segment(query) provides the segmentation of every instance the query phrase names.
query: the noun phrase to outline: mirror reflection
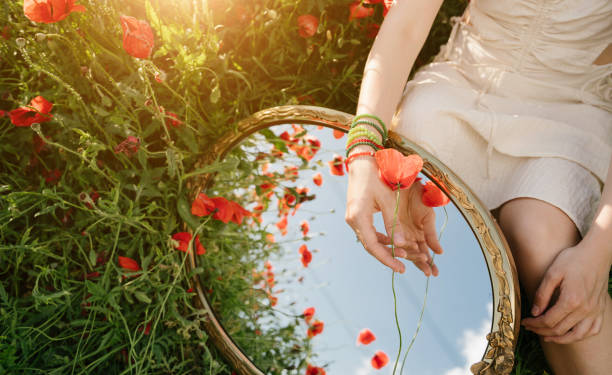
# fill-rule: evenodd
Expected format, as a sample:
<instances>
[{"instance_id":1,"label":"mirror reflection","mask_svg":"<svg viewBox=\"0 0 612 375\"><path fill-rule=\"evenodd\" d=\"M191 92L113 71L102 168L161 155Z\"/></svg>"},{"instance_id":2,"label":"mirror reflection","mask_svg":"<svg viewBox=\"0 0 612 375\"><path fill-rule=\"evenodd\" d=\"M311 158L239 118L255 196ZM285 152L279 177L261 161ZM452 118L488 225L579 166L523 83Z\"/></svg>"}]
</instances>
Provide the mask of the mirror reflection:
<instances>
[{"instance_id":1,"label":"mirror reflection","mask_svg":"<svg viewBox=\"0 0 612 375\"><path fill-rule=\"evenodd\" d=\"M221 171L215 178L214 186L205 193L209 196L222 196L238 202L251 213L243 224L256 228L257 237L243 237L221 232L222 241L210 251L224 252L215 262L230 262L235 273L220 275L214 274L215 266L204 256L203 269L214 270L201 277L208 298L221 324L246 355L266 374L392 374L399 347L399 337L395 319L390 270L365 251L344 219L345 196L348 179L341 160L345 150L346 134L319 126L287 124L275 126L252 135L225 158L237 167ZM402 351L395 374L470 374L469 366L482 359L487 343L485 335L491 330L492 294L490 278L482 252L472 231L453 203L436 209L437 226L445 253L434 258L441 274L428 280L417 268L407 263L406 274L396 274L397 313L402 337ZM237 287L249 290L247 299L242 298L223 310L214 301L232 299L231 289ZM385 232L382 218L379 213L374 219L379 232ZM237 251L237 243L248 244L249 252ZM402 359L409 346L402 373ZM420 175L423 184L429 179Z\"/></svg>"}]
</instances>

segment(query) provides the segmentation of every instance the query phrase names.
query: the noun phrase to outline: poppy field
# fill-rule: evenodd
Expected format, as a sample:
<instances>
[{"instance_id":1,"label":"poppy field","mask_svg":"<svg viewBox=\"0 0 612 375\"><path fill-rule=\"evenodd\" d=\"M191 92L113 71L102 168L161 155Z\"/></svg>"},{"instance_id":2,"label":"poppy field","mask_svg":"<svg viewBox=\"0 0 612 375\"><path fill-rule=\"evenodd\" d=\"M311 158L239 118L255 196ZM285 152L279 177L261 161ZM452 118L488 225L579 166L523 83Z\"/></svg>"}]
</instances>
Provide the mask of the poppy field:
<instances>
[{"instance_id":1,"label":"poppy field","mask_svg":"<svg viewBox=\"0 0 612 375\"><path fill-rule=\"evenodd\" d=\"M278 247L260 219L262 211L273 210L280 218L276 225L280 231L293 224L307 237L308 223L287 223L287 216L309 198L309 191L274 189L301 172L321 144L298 131L291 134L267 134L268 140L276 146L260 158L242 158L239 152L202 169L197 162L225 133L233 130L238 121L262 109L286 104L311 104L354 113L364 63L374 37L391 3L386 1L286 0L22 0L0 2L0 373L91 374L233 374L233 370L209 342L188 280L196 272L205 283L205 289L222 291L225 298L212 302L227 316L251 316L254 308L262 315L274 313L274 273L267 259ZM240 332L242 341L261 348L258 355L275 360L275 370L289 369L300 374L325 374L325 369L307 360L308 340L324 331L324 326L310 310L279 331L263 331L252 321L233 319L231 331ZM256 184L260 205L250 205L252 196L228 189L197 195L188 187L195 175L231 169ZM430 61L450 32L450 17L460 14L468 1L446 1L414 69ZM305 161L304 166L273 173L262 170L262 160L290 152ZM203 265L188 274L184 263L192 250ZM518 366L543 366L540 352L535 359L518 358ZM330 171L341 179L342 159L329 160ZM298 251L305 268L313 256L306 245ZM373 363L381 367L389 361L385 353L376 353ZM524 345L528 354L538 344L531 338ZM361 332L362 343L373 340L373 332ZM311 180L316 187L324 183L320 174ZM269 205L273 195L279 204ZM264 293L252 293L255 285ZM222 259L241 259L232 264Z\"/></svg>"}]
</instances>

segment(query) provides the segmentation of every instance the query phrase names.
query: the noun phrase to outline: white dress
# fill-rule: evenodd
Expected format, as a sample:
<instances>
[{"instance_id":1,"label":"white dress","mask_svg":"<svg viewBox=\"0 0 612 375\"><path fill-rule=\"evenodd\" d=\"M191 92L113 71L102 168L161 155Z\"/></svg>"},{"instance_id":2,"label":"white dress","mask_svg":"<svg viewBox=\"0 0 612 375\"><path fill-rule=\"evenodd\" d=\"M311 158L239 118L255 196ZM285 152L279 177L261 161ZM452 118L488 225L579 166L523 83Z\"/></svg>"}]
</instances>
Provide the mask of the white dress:
<instances>
[{"instance_id":1,"label":"white dress","mask_svg":"<svg viewBox=\"0 0 612 375\"><path fill-rule=\"evenodd\" d=\"M449 40L432 63L423 67L406 85L391 126L396 131L431 152L464 180L489 209L495 209L505 202L518 197L532 197L551 203L565 212L576 225L582 236L586 234L598 205L612 154L612 64L594 65L594 61L612 41L612 0L472 0L463 18L454 20L455 24Z\"/></svg>"}]
</instances>

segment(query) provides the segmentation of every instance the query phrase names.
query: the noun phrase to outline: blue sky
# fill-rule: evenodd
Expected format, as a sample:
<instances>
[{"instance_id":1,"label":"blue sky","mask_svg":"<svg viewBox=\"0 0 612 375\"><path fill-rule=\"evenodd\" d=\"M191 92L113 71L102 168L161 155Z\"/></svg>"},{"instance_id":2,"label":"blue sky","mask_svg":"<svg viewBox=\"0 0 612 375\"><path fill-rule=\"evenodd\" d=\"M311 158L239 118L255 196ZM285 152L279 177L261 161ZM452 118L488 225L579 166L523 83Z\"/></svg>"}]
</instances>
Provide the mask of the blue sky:
<instances>
[{"instance_id":1,"label":"blue sky","mask_svg":"<svg viewBox=\"0 0 612 375\"><path fill-rule=\"evenodd\" d=\"M279 296L278 309L294 314L300 314L305 308L313 306L316 310L315 317L326 324L323 333L313 338L313 346L317 355L309 360L313 365L326 366L327 374L391 374L399 343L394 317L391 287L391 270L372 257L356 240L354 233L344 220L348 176L334 176L329 173L327 162L336 154L343 155L346 137L338 140L333 137L330 129L317 130L315 126L305 126L308 132L321 140L322 148L310 164L315 166L318 159L323 164L318 170L323 176L323 184L320 188L311 181L315 171L302 171L297 186L308 186L316 196L315 201L305 202L294 216L289 216L289 233L283 237L272 224L278 220L274 212L263 216L283 249L281 256L271 260L275 268L278 289L285 289ZM404 374L443 374L450 375L469 374L469 365L481 359L486 344L485 336L491 329L491 284L481 250L472 232L456 208L447 204L448 223L441 240L445 253L435 258L441 275L431 279L426 309L420 331L408 356ZM396 290L398 297L398 313L403 336L403 352L415 332L425 292L426 277L411 264L407 264L406 274L396 274ZM391 362L381 370L374 370L370 364L370 359L378 349L386 352ZM368 346L356 346L357 333L364 328L369 328L378 338ZM298 249L303 242L313 253L313 260L306 269L301 265ZM306 242L302 240L299 224L303 219L310 222L310 239ZM297 158L271 166L272 170L281 169L287 164L298 164ZM384 232L381 215L376 214L375 224L379 231ZM438 228L442 226L444 211L436 208ZM279 126L272 129L277 135L291 127ZM303 283L295 281L303 275Z\"/></svg>"}]
</instances>

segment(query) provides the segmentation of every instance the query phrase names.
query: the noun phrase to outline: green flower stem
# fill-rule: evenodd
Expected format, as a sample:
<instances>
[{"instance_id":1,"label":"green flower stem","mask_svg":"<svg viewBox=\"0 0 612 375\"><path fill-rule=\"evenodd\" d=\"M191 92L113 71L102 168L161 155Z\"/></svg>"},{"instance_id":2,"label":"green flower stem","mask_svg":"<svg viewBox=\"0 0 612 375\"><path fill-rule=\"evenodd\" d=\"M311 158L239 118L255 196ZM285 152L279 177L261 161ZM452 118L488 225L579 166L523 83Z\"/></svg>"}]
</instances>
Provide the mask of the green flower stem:
<instances>
[{"instance_id":1,"label":"green flower stem","mask_svg":"<svg viewBox=\"0 0 612 375\"><path fill-rule=\"evenodd\" d=\"M395 276L395 272L393 269L392 274L392 280L391 278L393 296L394 306L394 311L395 321L398 333L399 339L399 344L398 353L395 362L393 370L393 374L395 374L401 353L402 349L402 335L398 317L397 308L397 299L395 287L394 282ZM395 258L394 232L399 209L399 205L400 189L398 184L397 188L395 209L394 212L392 228L391 233L391 241L392 257Z\"/></svg>"},{"instance_id":2,"label":"green flower stem","mask_svg":"<svg viewBox=\"0 0 612 375\"><path fill-rule=\"evenodd\" d=\"M409 344L403 357L402 364L400 371L400 375L403 373L405 363L408 355L412 347L419 332L422 323L427 300L430 283L431 278L429 275L427 278L424 299L419 318L416 330ZM444 208L445 218L439 234L438 240L440 240L445 229L448 221L448 214L445 206ZM432 265L436 254L433 254L430 266Z\"/></svg>"}]
</instances>

